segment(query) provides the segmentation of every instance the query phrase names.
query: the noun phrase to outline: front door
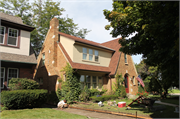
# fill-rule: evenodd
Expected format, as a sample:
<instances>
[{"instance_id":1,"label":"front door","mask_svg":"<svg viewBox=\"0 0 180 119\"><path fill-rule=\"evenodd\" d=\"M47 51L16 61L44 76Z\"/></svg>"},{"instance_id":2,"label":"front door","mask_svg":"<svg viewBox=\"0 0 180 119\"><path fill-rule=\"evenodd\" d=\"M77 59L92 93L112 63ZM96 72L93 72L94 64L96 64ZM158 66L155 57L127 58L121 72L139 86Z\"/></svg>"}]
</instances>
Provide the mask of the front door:
<instances>
[{"instance_id":1,"label":"front door","mask_svg":"<svg viewBox=\"0 0 180 119\"><path fill-rule=\"evenodd\" d=\"M128 82L128 76L126 74L124 78L125 78L125 85L126 93L129 93L129 89Z\"/></svg>"}]
</instances>

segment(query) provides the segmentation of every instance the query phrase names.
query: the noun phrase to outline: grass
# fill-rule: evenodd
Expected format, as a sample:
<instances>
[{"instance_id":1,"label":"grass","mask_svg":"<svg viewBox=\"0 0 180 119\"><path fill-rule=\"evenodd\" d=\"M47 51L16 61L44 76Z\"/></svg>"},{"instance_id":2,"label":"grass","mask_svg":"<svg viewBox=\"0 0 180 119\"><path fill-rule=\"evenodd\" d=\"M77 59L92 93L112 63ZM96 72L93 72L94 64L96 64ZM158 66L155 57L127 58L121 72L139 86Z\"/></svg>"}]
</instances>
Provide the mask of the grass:
<instances>
[{"instance_id":1,"label":"grass","mask_svg":"<svg viewBox=\"0 0 180 119\"><path fill-rule=\"evenodd\" d=\"M145 116L155 118L177 118L179 117L179 113L174 113L175 109L174 107L170 106L165 106L166 109L165 110L155 111L150 111L146 108L145 108L142 106L141 106L135 102L130 106L132 108L129 110L127 110L126 107L120 108L116 106L111 106L107 105L107 101L103 102L104 106L103 107L99 107L97 103L95 103L89 102L90 105L80 104L74 104L71 106L81 107L85 108L101 110L108 111L124 113L132 114L135 115L137 110L137 115L141 116ZM121 102L121 101L126 102L126 106L132 102L132 100L130 99L124 99L120 100L118 99L117 98L116 103ZM156 105L161 105L159 104L153 104ZM113 100L112 100L110 101L115 101Z\"/></svg>"},{"instance_id":2,"label":"grass","mask_svg":"<svg viewBox=\"0 0 180 119\"><path fill-rule=\"evenodd\" d=\"M174 90L168 90L168 93L180 93L180 90L176 89L172 89Z\"/></svg>"},{"instance_id":3,"label":"grass","mask_svg":"<svg viewBox=\"0 0 180 119\"><path fill-rule=\"evenodd\" d=\"M35 109L30 109L14 110L6 110L2 111L0 115L1 115L1 119L17 118L35 118L37 119L44 118L52 119L55 118L53 119L57 118L61 119L70 118L76 119L83 118L87 118L84 116L78 115L65 112L61 111L48 108L33 108Z\"/></svg>"}]
</instances>

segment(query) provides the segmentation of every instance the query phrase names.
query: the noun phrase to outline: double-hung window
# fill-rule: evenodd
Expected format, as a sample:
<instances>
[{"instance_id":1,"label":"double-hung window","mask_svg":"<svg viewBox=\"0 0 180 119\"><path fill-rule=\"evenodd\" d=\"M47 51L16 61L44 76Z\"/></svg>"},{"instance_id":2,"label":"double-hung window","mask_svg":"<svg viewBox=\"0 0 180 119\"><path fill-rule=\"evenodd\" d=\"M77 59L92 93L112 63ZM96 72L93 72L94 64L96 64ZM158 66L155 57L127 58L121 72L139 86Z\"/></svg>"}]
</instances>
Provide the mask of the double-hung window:
<instances>
[{"instance_id":1,"label":"double-hung window","mask_svg":"<svg viewBox=\"0 0 180 119\"><path fill-rule=\"evenodd\" d=\"M81 75L80 80L81 85L81 89L84 89L85 77L84 75Z\"/></svg>"},{"instance_id":2,"label":"double-hung window","mask_svg":"<svg viewBox=\"0 0 180 119\"><path fill-rule=\"evenodd\" d=\"M7 81L9 85L9 82L12 77L13 78L18 78L18 72L19 72L17 68L8 68L8 81Z\"/></svg>"},{"instance_id":3,"label":"double-hung window","mask_svg":"<svg viewBox=\"0 0 180 119\"><path fill-rule=\"evenodd\" d=\"M98 79L98 88L101 89L103 84L103 80L102 77L99 76Z\"/></svg>"},{"instance_id":4,"label":"double-hung window","mask_svg":"<svg viewBox=\"0 0 180 119\"><path fill-rule=\"evenodd\" d=\"M83 59L86 60L87 58L87 48L83 48Z\"/></svg>"},{"instance_id":5,"label":"double-hung window","mask_svg":"<svg viewBox=\"0 0 180 119\"><path fill-rule=\"evenodd\" d=\"M135 85L135 76L133 76L133 85Z\"/></svg>"},{"instance_id":6,"label":"double-hung window","mask_svg":"<svg viewBox=\"0 0 180 119\"><path fill-rule=\"evenodd\" d=\"M1 79L1 88L4 88L4 84L5 74L5 68L1 67L1 77L0 75Z\"/></svg>"},{"instance_id":7,"label":"double-hung window","mask_svg":"<svg viewBox=\"0 0 180 119\"><path fill-rule=\"evenodd\" d=\"M93 59L93 50L91 49L89 49L89 60L92 61Z\"/></svg>"},{"instance_id":8,"label":"double-hung window","mask_svg":"<svg viewBox=\"0 0 180 119\"><path fill-rule=\"evenodd\" d=\"M99 55L98 57L99 53L96 49L95 51L95 60L97 63L99 59Z\"/></svg>"},{"instance_id":9,"label":"double-hung window","mask_svg":"<svg viewBox=\"0 0 180 119\"><path fill-rule=\"evenodd\" d=\"M125 63L127 63L127 56L128 55L124 54Z\"/></svg>"},{"instance_id":10,"label":"double-hung window","mask_svg":"<svg viewBox=\"0 0 180 119\"><path fill-rule=\"evenodd\" d=\"M8 31L8 40L7 44L10 45L17 46L18 36L18 30L17 29L9 28Z\"/></svg>"},{"instance_id":11,"label":"double-hung window","mask_svg":"<svg viewBox=\"0 0 180 119\"><path fill-rule=\"evenodd\" d=\"M42 56L42 66L44 66L45 62L45 53L43 53Z\"/></svg>"},{"instance_id":12,"label":"double-hung window","mask_svg":"<svg viewBox=\"0 0 180 119\"><path fill-rule=\"evenodd\" d=\"M87 88L91 88L91 76L86 75L86 84Z\"/></svg>"},{"instance_id":13,"label":"double-hung window","mask_svg":"<svg viewBox=\"0 0 180 119\"><path fill-rule=\"evenodd\" d=\"M93 88L96 88L97 84L96 80L96 76L92 76L93 78L92 77L93 81Z\"/></svg>"},{"instance_id":14,"label":"double-hung window","mask_svg":"<svg viewBox=\"0 0 180 119\"><path fill-rule=\"evenodd\" d=\"M5 27L1 26L0 29L0 44L4 44L5 36Z\"/></svg>"}]
</instances>

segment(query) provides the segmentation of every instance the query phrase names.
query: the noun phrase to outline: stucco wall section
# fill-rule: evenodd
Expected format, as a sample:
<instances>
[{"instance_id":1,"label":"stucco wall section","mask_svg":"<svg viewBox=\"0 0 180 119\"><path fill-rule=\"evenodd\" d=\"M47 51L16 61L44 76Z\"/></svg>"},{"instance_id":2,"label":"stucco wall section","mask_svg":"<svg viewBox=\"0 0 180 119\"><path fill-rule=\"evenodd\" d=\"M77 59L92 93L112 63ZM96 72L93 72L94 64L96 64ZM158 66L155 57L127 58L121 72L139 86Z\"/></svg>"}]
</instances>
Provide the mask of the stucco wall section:
<instances>
[{"instance_id":1,"label":"stucco wall section","mask_svg":"<svg viewBox=\"0 0 180 119\"><path fill-rule=\"evenodd\" d=\"M1 45L0 47L0 51L3 52L16 54L29 56L30 44L30 32L22 30L20 30L20 48L16 48L12 47L4 46Z\"/></svg>"},{"instance_id":2,"label":"stucco wall section","mask_svg":"<svg viewBox=\"0 0 180 119\"><path fill-rule=\"evenodd\" d=\"M85 64L92 65L101 66L108 67L110 62L112 53L107 52L99 50L94 48L90 48L86 46L76 45L74 45L73 50L73 62ZM87 48L87 60L83 60L83 48ZM93 59L91 62L89 59L89 49L92 49L93 51ZM98 62L94 61L95 57L95 51L96 49L99 53L99 60Z\"/></svg>"},{"instance_id":3,"label":"stucco wall section","mask_svg":"<svg viewBox=\"0 0 180 119\"><path fill-rule=\"evenodd\" d=\"M73 62L73 55L74 57L73 52L73 45L75 41L69 38L65 37L61 35L60 37L60 41L66 51L72 60Z\"/></svg>"}]
</instances>

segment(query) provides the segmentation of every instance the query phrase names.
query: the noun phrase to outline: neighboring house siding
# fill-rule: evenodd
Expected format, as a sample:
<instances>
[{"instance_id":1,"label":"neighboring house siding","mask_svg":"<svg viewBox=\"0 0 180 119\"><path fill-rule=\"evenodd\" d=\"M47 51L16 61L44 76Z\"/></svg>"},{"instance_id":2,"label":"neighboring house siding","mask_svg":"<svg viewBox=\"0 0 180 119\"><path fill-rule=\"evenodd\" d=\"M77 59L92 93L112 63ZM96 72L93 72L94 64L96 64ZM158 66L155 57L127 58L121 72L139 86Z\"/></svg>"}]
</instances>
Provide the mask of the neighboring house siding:
<instances>
[{"instance_id":1,"label":"neighboring house siding","mask_svg":"<svg viewBox=\"0 0 180 119\"><path fill-rule=\"evenodd\" d=\"M1 45L0 47L0 51L3 52L16 54L29 56L30 42L30 32L22 30L18 30L20 31L20 37L19 44L20 42L19 48L12 47L6 46ZM7 38L6 36L5 38Z\"/></svg>"}]
</instances>

